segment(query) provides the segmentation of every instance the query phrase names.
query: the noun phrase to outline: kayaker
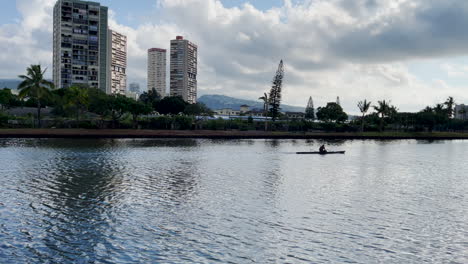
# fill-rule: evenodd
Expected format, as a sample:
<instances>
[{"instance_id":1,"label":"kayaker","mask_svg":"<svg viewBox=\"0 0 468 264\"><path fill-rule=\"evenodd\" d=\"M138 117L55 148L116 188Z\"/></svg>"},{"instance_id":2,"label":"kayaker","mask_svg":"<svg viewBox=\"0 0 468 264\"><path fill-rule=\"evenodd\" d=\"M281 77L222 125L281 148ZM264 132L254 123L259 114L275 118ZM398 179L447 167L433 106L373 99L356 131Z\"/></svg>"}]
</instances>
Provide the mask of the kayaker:
<instances>
[{"instance_id":1,"label":"kayaker","mask_svg":"<svg viewBox=\"0 0 468 264\"><path fill-rule=\"evenodd\" d=\"M322 153L326 153L327 151L325 147L325 145L323 145L319 148L319 152Z\"/></svg>"}]
</instances>

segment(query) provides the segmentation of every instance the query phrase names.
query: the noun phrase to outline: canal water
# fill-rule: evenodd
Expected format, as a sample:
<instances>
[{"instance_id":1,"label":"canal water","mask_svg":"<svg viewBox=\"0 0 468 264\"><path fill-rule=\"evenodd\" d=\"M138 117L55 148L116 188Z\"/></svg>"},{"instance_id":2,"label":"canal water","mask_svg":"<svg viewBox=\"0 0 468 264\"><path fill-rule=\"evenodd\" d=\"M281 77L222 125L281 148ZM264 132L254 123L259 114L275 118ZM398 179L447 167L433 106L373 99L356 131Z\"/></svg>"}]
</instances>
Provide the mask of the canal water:
<instances>
[{"instance_id":1,"label":"canal water","mask_svg":"<svg viewBox=\"0 0 468 264\"><path fill-rule=\"evenodd\" d=\"M468 263L468 141L338 141L274 140L198 140L192 139L140 140L0 139L0 263ZM296 151L316 150L325 142L330 150L346 150L346 155L295 155Z\"/></svg>"}]
</instances>

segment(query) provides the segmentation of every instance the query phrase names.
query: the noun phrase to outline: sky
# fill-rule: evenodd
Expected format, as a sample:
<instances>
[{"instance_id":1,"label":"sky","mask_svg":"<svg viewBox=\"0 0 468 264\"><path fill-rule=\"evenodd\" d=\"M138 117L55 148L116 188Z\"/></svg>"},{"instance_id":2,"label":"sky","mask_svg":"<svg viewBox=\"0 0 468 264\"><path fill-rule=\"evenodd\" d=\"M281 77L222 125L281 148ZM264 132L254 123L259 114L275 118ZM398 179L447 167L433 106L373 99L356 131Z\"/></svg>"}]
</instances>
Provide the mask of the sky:
<instances>
[{"instance_id":1,"label":"sky","mask_svg":"<svg viewBox=\"0 0 468 264\"><path fill-rule=\"evenodd\" d=\"M147 49L154 47L169 49L169 41L179 34L197 44L199 48L198 94L221 94L248 99L256 99L269 90L279 61L283 58L285 65L285 76L283 90L283 103L305 107L310 96L314 98L315 107L322 106L339 96L343 108L349 113L358 113L357 102L366 99L375 103L379 100L389 100L401 111L416 111L443 101L452 95L457 103L468 103L468 1L459 0L251 0L101 0L101 4L110 7L109 27L128 36L128 80L146 87ZM50 79L52 66L52 10L55 0L3 0L0 12L0 78L13 78L22 73L28 65L39 63L49 69L47 75Z\"/></svg>"}]
</instances>

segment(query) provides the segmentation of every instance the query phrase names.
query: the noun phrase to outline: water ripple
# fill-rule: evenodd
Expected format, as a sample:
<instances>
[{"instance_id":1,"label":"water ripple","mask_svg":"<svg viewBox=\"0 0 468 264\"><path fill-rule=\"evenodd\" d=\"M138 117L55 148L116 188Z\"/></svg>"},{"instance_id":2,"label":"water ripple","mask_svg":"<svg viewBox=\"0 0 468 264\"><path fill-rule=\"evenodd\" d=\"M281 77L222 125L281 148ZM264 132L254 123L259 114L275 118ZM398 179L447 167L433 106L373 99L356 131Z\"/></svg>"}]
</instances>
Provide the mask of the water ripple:
<instances>
[{"instance_id":1,"label":"water ripple","mask_svg":"<svg viewBox=\"0 0 468 264\"><path fill-rule=\"evenodd\" d=\"M317 148L321 141L279 140L126 140L0 139L0 263L468 263L468 195L467 164L464 160L468 153L468 142L450 141L434 144L411 141L347 141L331 142L332 147L347 150L346 156L293 156L294 151Z\"/></svg>"}]
</instances>

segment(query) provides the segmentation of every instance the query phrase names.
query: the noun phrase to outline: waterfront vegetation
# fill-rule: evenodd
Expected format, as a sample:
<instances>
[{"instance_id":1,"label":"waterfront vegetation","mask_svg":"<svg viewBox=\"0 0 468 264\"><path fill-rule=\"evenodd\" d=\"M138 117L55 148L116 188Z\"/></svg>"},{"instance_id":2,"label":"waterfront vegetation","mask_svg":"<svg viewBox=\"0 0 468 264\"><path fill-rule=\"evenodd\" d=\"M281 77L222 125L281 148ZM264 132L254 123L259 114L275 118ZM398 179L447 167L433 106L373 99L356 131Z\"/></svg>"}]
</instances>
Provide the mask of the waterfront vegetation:
<instances>
[{"instance_id":1,"label":"waterfront vegetation","mask_svg":"<svg viewBox=\"0 0 468 264\"><path fill-rule=\"evenodd\" d=\"M326 106L308 110L307 118L289 118L278 110L281 97L282 72L281 65L274 79L271 92L259 98L264 102L263 113L269 115L268 119L259 120L246 112L242 118L232 119L213 118L213 111L201 103L189 104L179 97L169 97L161 98L154 89L142 94L137 100L120 95L109 95L100 90L82 85L76 85L63 89L54 89L51 83L43 79L44 72L39 65L33 65L27 69L27 74L20 76L24 81L19 86L19 95L14 95L10 89L0 89L0 128L52 128L135 129L190 130L218 130L263 131L261 130L288 132L337 132L360 133L364 132L397 133L434 132L463 132L468 130L468 120L453 119L455 102L451 96L446 101L414 113L401 112L387 100L380 100L376 104L364 99L356 104L362 115L351 120L338 103L328 103ZM35 113L25 111L18 113L11 109L36 108ZM270 98L277 98L274 102ZM44 118L40 117L44 111Z\"/></svg>"}]
</instances>

